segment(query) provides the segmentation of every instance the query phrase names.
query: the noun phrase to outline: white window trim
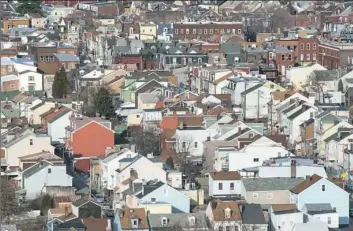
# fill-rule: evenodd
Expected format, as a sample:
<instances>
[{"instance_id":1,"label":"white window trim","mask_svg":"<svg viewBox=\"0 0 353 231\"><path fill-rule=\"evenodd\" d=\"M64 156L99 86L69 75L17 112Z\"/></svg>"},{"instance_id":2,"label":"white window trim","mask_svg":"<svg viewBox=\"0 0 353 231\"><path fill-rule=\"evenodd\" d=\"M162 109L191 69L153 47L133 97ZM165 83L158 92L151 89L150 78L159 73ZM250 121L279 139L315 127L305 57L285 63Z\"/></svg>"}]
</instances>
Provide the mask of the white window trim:
<instances>
[{"instance_id":1,"label":"white window trim","mask_svg":"<svg viewBox=\"0 0 353 231\"><path fill-rule=\"evenodd\" d=\"M257 193L253 193L252 195L254 199L258 199L259 198L259 194Z\"/></svg>"}]
</instances>

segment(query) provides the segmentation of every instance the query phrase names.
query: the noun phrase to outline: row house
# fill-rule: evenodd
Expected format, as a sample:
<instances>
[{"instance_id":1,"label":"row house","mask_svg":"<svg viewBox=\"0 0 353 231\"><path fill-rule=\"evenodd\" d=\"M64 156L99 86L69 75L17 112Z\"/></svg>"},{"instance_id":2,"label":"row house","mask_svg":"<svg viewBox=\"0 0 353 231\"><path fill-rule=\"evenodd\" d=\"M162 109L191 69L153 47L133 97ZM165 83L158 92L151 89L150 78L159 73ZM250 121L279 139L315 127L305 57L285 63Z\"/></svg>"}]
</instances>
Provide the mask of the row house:
<instances>
[{"instance_id":1,"label":"row house","mask_svg":"<svg viewBox=\"0 0 353 231\"><path fill-rule=\"evenodd\" d=\"M129 22L127 23L123 23L122 30L123 33L128 35L130 39L139 39L140 35L140 25L139 23Z\"/></svg>"},{"instance_id":2,"label":"row house","mask_svg":"<svg viewBox=\"0 0 353 231\"><path fill-rule=\"evenodd\" d=\"M226 86L226 80L230 78L234 75L232 70L228 69L220 69L217 67L207 67L203 68L197 68L198 72L192 79L191 87L193 91L197 91L200 95L201 92L206 92L210 94L220 94L222 90L223 87Z\"/></svg>"},{"instance_id":3,"label":"row house","mask_svg":"<svg viewBox=\"0 0 353 231\"><path fill-rule=\"evenodd\" d=\"M331 41L321 40L319 44L318 45L317 62L321 65L329 69L336 69L340 66L343 67L348 65L349 59L352 55L353 49L353 45L348 43L336 42Z\"/></svg>"},{"instance_id":4,"label":"row house","mask_svg":"<svg viewBox=\"0 0 353 231\"><path fill-rule=\"evenodd\" d=\"M30 20L27 18L9 18L11 19L6 19L2 20L2 25L3 33L7 35L8 35L11 29L27 28L30 27Z\"/></svg>"},{"instance_id":5,"label":"row house","mask_svg":"<svg viewBox=\"0 0 353 231\"><path fill-rule=\"evenodd\" d=\"M316 63L317 57L317 53L318 39L316 38L298 38L299 47L301 47L298 50L299 55L296 57L300 57L299 63L302 65L313 63Z\"/></svg>"},{"instance_id":6,"label":"row house","mask_svg":"<svg viewBox=\"0 0 353 231\"><path fill-rule=\"evenodd\" d=\"M131 64L136 65L136 70L150 70L155 69L155 68L157 64L156 60L158 55L150 53L151 54L121 54L117 56L116 56L114 61L115 63L125 65L124 68L125 70L129 64L130 66Z\"/></svg>"},{"instance_id":7,"label":"row house","mask_svg":"<svg viewBox=\"0 0 353 231\"><path fill-rule=\"evenodd\" d=\"M200 39L207 40L216 35L227 34L231 34L238 35L242 37L244 36L244 30L242 22L183 22L179 23L174 23L174 32L173 37L177 40L185 40Z\"/></svg>"},{"instance_id":8,"label":"row house","mask_svg":"<svg viewBox=\"0 0 353 231\"><path fill-rule=\"evenodd\" d=\"M207 63L208 61L208 55L200 52L200 50L195 48L188 48L190 49L182 50L177 49L174 51L169 51L165 54L161 54L161 57L160 57L163 67L166 67L167 69L172 68L185 66L189 64L198 64Z\"/></svg>"},{"instance_id":9,"label":"row house","mask_svg":"<svg viewBox=\"0 0 353 231\"><path fill-rule=\"evenodd\" d=\"M38 91L42 91L43 89L43 75L34 71L28 70L24 70L26 71L18 72L15 76L14 74L5 76L2 76L1 81L1 90L5 92L12 91L31 92Z\"/></svg>"},{"instance_id":10,"label":"row house","mask_svg":"<svg viewBox=\"0 0 353 231\"><path fill-rule=\"evenodd\" d=\"M345 28L346 24L349 24L353 22L353 12L347 14L343 14L343 11L342 14L336 15L327 16L324 24L323 33L326 34L335 35L339 35L341 31Z\"/></svg>"}]
</instances>

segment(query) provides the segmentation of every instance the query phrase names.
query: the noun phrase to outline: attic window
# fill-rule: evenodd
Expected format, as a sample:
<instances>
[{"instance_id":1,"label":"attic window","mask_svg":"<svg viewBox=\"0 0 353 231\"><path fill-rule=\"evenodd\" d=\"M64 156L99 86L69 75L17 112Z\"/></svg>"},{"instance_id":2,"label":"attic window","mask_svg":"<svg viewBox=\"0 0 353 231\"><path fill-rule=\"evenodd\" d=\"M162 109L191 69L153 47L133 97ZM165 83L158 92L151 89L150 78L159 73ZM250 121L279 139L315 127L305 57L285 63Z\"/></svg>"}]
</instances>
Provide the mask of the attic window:
<instances>
[{"instance_id":1,"label":"attic window","mask_svg":"<svg viewBox=\"0 0 353 231\"><path fill-rule=\"evenodd\" d=\"M161 220L161 222L163 226L167 225L168 221L166 217L163 217Z\"/></svg>"},{"instance_id":2,"label":"attic window","mask_svg":"<svg viewBox=\"0 0 353 231\"><path fill-rule=\"evenodd\" d=\"M33 139L30 139L30 145L33 145Z\"/></svg>"},{"instance_id":3,"label":"attic window","mask_svg":"<svg viewBox=\"0 0 353 231\"><path fill-rule=\"evenodd\" d=\"M48 174L52 173L51 172L51 169L49 167L48 169Z\"/></svg>"}]
</instances>

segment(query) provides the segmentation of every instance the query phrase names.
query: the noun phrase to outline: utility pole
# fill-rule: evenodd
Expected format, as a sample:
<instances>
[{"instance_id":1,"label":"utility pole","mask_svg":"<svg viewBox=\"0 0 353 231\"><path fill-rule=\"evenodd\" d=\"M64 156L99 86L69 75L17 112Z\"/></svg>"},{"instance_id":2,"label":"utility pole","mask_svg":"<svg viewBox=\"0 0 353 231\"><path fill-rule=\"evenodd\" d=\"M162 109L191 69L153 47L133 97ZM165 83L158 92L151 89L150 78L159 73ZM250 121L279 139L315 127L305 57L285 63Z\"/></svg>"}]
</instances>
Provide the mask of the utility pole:
<instances>
[{"instance_id":1,"label":"utility pole","mask_svg":"<svg viewBox=\"0 0 353 231\"><path fill-rule=\"evenodd\" d=\"M244 96L244 107L243 112L244 118L243 119L245 123L246 117L246 93ZM244 81L244 89L245 87L244 91L248 90L247 89L247 83L245 77L243 77Z\"/></svg>"},{"instance_id":2,"label":"utility pole","mask_svg":"<svg viewBox=\"0 0 353 231\"><path fill-rule=\"evenodd\" d=\"M270 121L270 125L269 127L270 131L270 135L272 135L273 128L273 124L272 111L273 101L273 97L271 93L271 99L268 105L269 105Z\"/></svg>"},{"instance_id":3,"label":"utility pole","mask_svg":"<svg viewBox=\"0 0 353 231\"><path fill-rule=\"evenodd\" d=\"M257 93L257 121L259 121L260 111L260 90L258 90Z\"/></svg>"}]
</instances>

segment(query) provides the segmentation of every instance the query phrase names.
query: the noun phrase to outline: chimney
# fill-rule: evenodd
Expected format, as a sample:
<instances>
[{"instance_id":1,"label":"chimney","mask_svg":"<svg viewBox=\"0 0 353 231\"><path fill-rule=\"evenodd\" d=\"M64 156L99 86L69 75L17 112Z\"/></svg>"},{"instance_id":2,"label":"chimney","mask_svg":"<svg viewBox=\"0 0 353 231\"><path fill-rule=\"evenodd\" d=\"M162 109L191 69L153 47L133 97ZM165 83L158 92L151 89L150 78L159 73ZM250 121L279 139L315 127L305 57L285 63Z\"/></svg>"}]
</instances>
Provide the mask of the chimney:
<instances>
[{"instance_id":1,"label":"chimney","mask_svg":"<svg viewBox=\"0 0 353 231\"><path fill-rule=\"evenodd\" d=\"M291 178L296 178L296 161L295 160L291 160Z\"/></svg>"},{"instance_id":2,"label":"chimney","mask_svg":"<svg viewBox=\"0 0 353 231\"><path fill-rule=\"evenodd\" d=\"M179 129L181 129L181 131L184 127L183 121L180 121L179 124Z\"/></svg>"}]
</instances>

